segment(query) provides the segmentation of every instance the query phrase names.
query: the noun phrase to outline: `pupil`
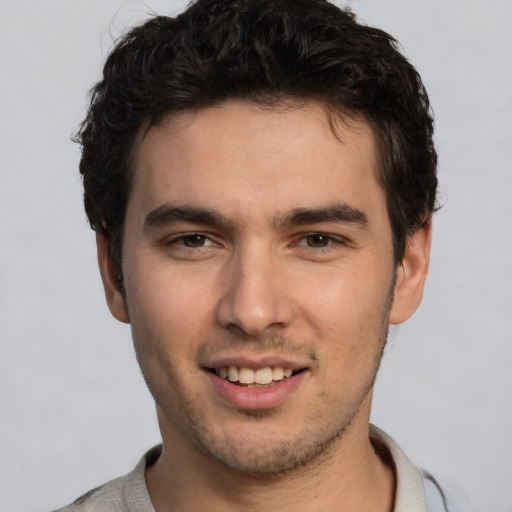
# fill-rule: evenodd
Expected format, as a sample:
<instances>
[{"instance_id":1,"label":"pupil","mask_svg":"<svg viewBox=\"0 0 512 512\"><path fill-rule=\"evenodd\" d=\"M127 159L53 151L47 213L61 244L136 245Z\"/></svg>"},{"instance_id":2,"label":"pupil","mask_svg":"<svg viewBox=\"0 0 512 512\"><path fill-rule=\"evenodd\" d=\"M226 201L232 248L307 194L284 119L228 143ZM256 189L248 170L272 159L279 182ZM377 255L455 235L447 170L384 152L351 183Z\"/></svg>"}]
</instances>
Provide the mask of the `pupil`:
<instances>
[{"instance_id":1,"label":"pupil","mask_svg":"<svg viewBox=\"0 0 512 512\"><path fill-rule=\"evenodd\" d=\"M317 234L313 235L309 235L308 238L308 244L313 247L325 247L328 243L328 238L325 236L320 234Z\"/></svg>"},{"instance_id":2,"label":"pupil","mask_svg":"<svg viewBox=\"0 0 512 512\"><path fill-rule=\"evenodd\" d=\"M184 244L188 247L199 247L203 245L205 239L204 235L196 234L188 236L184 239Z\"/></svg>"}]
</instances>

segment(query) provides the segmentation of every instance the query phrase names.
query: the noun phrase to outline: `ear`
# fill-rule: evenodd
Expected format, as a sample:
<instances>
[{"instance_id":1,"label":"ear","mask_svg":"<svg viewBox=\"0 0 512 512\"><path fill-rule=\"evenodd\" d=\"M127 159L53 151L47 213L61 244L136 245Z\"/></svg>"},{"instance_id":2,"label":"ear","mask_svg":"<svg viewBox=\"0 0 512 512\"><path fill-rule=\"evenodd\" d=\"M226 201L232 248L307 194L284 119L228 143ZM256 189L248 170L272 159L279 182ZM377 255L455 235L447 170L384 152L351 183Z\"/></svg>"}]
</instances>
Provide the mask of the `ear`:
<instances>
[{"instance_id":1,"label":"ear","mask_svg":"<svg viewBox=\"0 0 512 512\"><path fill-rule=\"evenodd\" d=\"M129 319L123 295L120 290L117 282L116 273L110 257L108 253L108 241L105 235L96 231L96 238L98 263L103 284L106 300L111 313L119 322L129 323Z\"/></svg>"},{"instance_id":2,"label":"ear","mask_svg":"<svg viewBox=\"0 0 512 512\"><path fill-rule=\"evenodd\" d=\"M393 301L391 309L389 322L392 324L398 324L403 322L409 318L417 309L421 301L430 258L432 223L430 218L426 223L413 234L408 240L402 262L398 268Z\"/></svg>"}]
</instances>

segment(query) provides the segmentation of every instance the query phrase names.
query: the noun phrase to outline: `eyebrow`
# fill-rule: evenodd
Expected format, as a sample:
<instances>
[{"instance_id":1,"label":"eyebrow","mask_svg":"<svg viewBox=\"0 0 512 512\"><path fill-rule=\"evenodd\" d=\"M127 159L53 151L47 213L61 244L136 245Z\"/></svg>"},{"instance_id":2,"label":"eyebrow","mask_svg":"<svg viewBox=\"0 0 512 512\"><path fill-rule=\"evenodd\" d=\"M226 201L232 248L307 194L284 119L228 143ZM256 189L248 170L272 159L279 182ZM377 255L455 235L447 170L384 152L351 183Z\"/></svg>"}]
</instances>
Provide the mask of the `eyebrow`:
<instances>
[{"instance_id":1,"label":"eyebrow","mask_svg":"<svg viewBox=\"0 0 512 512\"><path fill-rule=\"evenodd\" d=\"M220 227L232 224L224 216L212 210L199 207L194 207L186 205L177 205L167 203L150 212L145 218L144 227L148 229L161 227L178 222L186 222L213 227Z\"/></svg>"},{"instance_id":2,"label":"eyebrow","mask_svg":"<svg viewBox=\"0 0 512 512\"><path fill-rule=\"evenodd\" d=\"M364 228L368 228L368 217L364 212L356 208L345 203L339 203L327 207L315 208L300 208L292 210L279 219L277 223L278 227L294 226L298 226L310 224L336 222L340 222L358 225Z\"/></svg>"},{"instance_id":3,"label":"eyebrow","mask_svg":"<svg viewBox=\"0 0 512 512\"><path fill-rule=\"evenodd\" d=\"M340 222L358 225L364 228L368 227L368 216L360 210L345 203L339 203L327 207L313 208L296 208L277 218L275 222L276 227L281 228L331 222ZM210 209L185 205L177 205L168 202L152 211L145 217L144 228L149 229L161 227L179 222L185 222L212 227L222 227L226 228L235 224L220 213Z\"/></svg>"}]
</instances>

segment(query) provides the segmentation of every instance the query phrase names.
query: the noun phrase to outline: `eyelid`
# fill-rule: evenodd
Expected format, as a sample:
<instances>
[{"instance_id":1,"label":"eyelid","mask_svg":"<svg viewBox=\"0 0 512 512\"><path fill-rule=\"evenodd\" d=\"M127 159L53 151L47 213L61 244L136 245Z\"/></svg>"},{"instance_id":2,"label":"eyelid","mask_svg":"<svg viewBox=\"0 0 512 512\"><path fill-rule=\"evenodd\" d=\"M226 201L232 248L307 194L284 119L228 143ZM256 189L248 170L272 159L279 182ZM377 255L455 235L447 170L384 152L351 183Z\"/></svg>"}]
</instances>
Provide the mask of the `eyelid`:
<instances>
[{"instance_id":1,"label":"eyelid","mask_svg":"<svg viewBox=\"0 0 512 512\"><path fill-rule=\"evenodd\" d=\"M169 235L162 239L162 245L170 246L175 245L179 242L189 237L198 236L204 237L206 242L209 242L204 244L207 246L220 245L212 237L210 234L200 231L191 231L187 232L177 233ZM196 248L183 245L183 248L188 249L199 249L205 245Z\"/></svg>"},{"instance_id":2,"label":"eyelid","mask_svg":"<svg viewBox=\"0 0 512 512\"><path fill-rule=\"evenodd\" d=\"M293 244L302 247L306 247L312 249L326 249L331 246L336 245L347 245L351 242L347 238L338 234L333 234L322 231L309 231L297 234L294 238ZM168 246L174 245L188 237L192 237L196 235L204 237L206 243L202 246L196 248L183 245L181 246L185 249L200 249L201 247L220 246L224 244L218 241L217 237L214 234L198 230L193 230L184 232L176 233L168 235L161 239L161 245ZM319 236L324 237L328 240L328 244L323 247L318 247L310 246L306 243L300 243L306 241L307 238L312 236Z\"/></svg>"},{"instance_id":3,"label":"eyelid","mask_svg":"<svg viewBox=\"0 0 512 512\"><path fill-rule=\"evenodd\" d=\"M325 237L329 241L328 245L323 248L328 248L326 247L336 244L345 245L349 242L347 239L339 235L335 235L327 233L320 231L312 231L310 232L302 233L296 237L296 244L302 246L307 246L307 244L298 243L306 239L311 236L320 236ZM310 248L315 249L315 246ZM319 247L317 248L321 248L323 247Z\"/></svg>"}]
</instances>

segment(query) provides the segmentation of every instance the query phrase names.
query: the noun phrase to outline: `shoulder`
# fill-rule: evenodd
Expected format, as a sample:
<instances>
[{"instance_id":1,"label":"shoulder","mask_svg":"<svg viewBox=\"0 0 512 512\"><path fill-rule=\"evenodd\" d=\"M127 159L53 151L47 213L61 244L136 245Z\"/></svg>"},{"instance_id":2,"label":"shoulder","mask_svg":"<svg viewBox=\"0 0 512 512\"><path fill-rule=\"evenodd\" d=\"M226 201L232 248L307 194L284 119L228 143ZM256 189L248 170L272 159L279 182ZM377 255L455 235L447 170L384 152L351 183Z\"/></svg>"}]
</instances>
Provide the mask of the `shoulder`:
<instances>
[{"instance_id":1,"label":"shoulder","mask_svg":"<svg viewBox=\"0 0 512 512\"><path fill-rule=\"evenodd\" d=\"M441 485L437 479L433 477L430 473L424 470L420 470L423 482L424 489L427 508L427 512L476 512L476 508L471 504L465 493L453 484L449 485L445 482Z\"/></svg>"},{"instance_id":2,"label":"shoulder","mask_svg":"<svg viewBox=\"0 0 512 512\"><path fill-rule=\"evenodd\" d=\"M69 505L54 512L121 512L124 510L123 497L124 480L128 477L120 477L88 492Z\"/></svg>"},{"instance_id":3,"label":"shoulder","mask_svg":"<svg viewBox=\"0 0 512 512\"><path fill-rule=\"evenodd\" d=\"M159 456L161 452L161 445L158 445L146 453L139 462L133 471L122 477L117 478L107 483L88 492L69 505L53 512L154 512L145 482L145 470L147 466L153 464Z\"/></svg>"},{"instance_id":4,"label":"shoulder","mask_svg":"<svg viewBox=\"0 0 512 512\"><path fill-rule=\"evenodd\" d=\"M476 512L463 493L454 486L441 485L431 474L414 466L393 439L383 431L372 425L370 429L370 436L374 447L384 461L394 468L396 479L395 512L413 511L422 512Z\"/></svg>"}]
</instances>

